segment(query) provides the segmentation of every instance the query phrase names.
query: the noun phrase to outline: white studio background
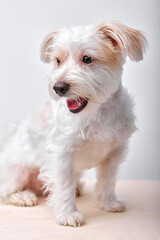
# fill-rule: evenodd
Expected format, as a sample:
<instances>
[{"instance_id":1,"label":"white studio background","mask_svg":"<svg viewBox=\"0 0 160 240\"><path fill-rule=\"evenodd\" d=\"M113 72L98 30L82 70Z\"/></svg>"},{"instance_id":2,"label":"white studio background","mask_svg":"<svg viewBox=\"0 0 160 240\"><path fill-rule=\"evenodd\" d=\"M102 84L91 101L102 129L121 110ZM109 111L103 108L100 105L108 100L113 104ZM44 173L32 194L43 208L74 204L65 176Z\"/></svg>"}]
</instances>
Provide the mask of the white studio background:
<instances>
[{"instance_id":1,"label":"white studio background","mask_svg":"<svg viewBox=\"0 0 160 240\"><path fill-rule=\"evenodd\" d=\"M46 34L56 28L66 25L78 25L94 23L98 23L105 19L111 19L119 21L127 25L144 31L149 43L149 47L143 61L139 63L135 63L128 60L124 68L123 83L128 89L131 94L135 97L138 132L131 137L129 152L126 160L122 165L119 176L120 179L160 179L160 148L159 144L160 140L160 129L159 125L160 121L160 105L159 107L160 99L159 92L160 82L160 64L160 46L159 42L160 30L158 17L159 13L160 5L158 0L91 0L57 0L0 0L0 129L12 122L16 122L20 121L42 104L49 99L46 76L51 67L42 63L39 57L39 51L42 40ZM95 177L94 170L87 172L86 179L92 179Z\"/></svg>"}]
</instances>

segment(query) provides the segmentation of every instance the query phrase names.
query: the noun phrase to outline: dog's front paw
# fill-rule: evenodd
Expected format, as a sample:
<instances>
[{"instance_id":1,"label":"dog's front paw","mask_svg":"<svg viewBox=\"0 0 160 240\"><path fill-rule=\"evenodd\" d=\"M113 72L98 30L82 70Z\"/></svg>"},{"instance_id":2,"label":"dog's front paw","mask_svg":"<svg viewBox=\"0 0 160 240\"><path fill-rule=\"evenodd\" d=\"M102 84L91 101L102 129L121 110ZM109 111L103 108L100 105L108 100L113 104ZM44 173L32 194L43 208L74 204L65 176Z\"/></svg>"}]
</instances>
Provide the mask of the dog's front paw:
<instances>
[{"instance_id":1,"label":"dog's front paw","mask_svg":"<svg viewBox=\"0 0 160 240\"><path fill-rule=\"evenodd\" d=\"M118 199L114 200L110 200L105 203L106 204L101 205L101 209L108 212L122 212L126 211L127 207L126 208L126 203L124 201L120 200L116 200Z\"/></svg>"},{"instance_id":2,"label":"dog's front paw","mask_svg":"<svg viewBox=\"0 0 160 240\"><path fill-rule=\"evenodd\" d=\"M56 222L60 225L69 226L77 227L83 224L84 220L84 217L80 212L76 211L70 214L64 215L58 218L56 218Z\"/></svg>"}]
</instances>

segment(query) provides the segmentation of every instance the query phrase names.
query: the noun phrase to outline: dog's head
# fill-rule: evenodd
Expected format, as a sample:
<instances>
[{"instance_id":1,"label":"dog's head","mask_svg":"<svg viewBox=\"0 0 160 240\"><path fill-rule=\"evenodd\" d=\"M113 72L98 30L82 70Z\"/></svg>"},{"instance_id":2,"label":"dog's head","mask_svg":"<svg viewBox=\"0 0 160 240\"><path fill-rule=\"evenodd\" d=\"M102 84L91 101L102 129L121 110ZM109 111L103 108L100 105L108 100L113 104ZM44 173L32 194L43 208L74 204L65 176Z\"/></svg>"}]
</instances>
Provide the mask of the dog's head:
<instances>
[{"instance_id":1,"label":"dog's head","mask_svg":"<svg viewBox=\"0 0 160 240\"><path fill-rule=\"evenodd\" d=\"M85 112L90 113L94 112L100 105L106 101L118 90L121 80L122 68L127 55L132 61L139 61L143 59L143 54L145 50L146 40L143 34L139 31L115 22L104 22L99 25L82 26L78 27L64 28L55 31L48 34L42 43L41 56L42 61L53 64L53 71L50 78L49 89L50 94L54 99L58 100L62 98L66 98L66 107L68 107L69 111L73 113Z\"/></svg>"}]
</instances>

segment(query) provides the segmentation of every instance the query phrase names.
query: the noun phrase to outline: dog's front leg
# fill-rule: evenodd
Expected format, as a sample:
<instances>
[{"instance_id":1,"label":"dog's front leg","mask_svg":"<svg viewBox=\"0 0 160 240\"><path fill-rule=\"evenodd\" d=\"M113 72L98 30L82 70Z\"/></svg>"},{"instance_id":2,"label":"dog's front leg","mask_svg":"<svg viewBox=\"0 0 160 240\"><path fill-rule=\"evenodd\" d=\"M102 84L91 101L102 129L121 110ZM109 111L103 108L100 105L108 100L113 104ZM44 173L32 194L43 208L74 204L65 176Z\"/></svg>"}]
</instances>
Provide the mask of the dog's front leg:
<instances>
[{"instance_id":1,"label":"dog's front leg","mask_svg":"<svg viewBox=\"0 0 160 240\"><path fill-rule=\"evenodd\" d=\"M118 147L112 151L104 161L100 163L98 167L97 168L97 191L100 208L106 211L113 212L122 212L126 210L126 206L124 202L122 200L118 200L115 194L114 190L116 178L117 170L119 165L123 159L126 147L126 145L121 145L123 146Z\"/></svg>"},{"instance_id":2,"label":"dog's front leg","mask_svg":"<svg viewBox=\"0 0 160 240\"><path fill-rule=\"evenodd\" d=\"M63 156L56 156L56 158L54 154L54 162L53 171L49 170L50 172L49 182L52 178L53 180L53 188L51 188L49 196L49 203L53 210L53 214L57 223L61 225L72 226L79 226L84 222L84 218L82 214L77 210L75 203L76 180L76 177L72 167L72 158L71 154L63 154ZM50 182L50 186L52 185Z\"/></svg>"}]
</instances>

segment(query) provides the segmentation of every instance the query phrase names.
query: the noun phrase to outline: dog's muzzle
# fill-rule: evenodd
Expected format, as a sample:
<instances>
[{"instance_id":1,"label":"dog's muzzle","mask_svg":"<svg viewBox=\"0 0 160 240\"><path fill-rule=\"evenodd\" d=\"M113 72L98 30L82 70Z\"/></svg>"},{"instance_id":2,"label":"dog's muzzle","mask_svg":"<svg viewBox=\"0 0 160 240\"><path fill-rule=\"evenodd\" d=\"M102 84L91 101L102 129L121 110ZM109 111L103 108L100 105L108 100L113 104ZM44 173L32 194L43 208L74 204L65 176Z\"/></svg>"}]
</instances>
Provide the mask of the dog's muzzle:
<instances>
[{"instance_id":1,"label":"dog's muzzle","mask_svg":"<svg viewBox=\"0 0 160 240\"><path fill-rule=\"evenodd\" d=\"M53 90L60 96L64 96L69 89L70 87L70 85L64 82L59 82L55 83L55 85L53 86Z\"/></svg>"},{"instance_id":2,"label":"dog's muzzle","mask_svg":"<svg viewBox=\"0 0 160 240\"><path fill-rule=\"evenodd\" d=\"M78 98L73 100L69 99L66 100L67 106L70 112L74 113L78 113L82 111L86 106L88 102L88 99L80 97L76 97ZM65 96L68 91L70 87L70 85L64 82L57 82L53 87L53 89L56 93L57 94L62 97L63 96Z\"/></svg>"}]
</instances>

